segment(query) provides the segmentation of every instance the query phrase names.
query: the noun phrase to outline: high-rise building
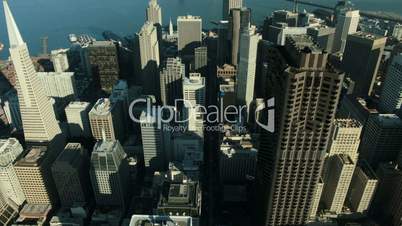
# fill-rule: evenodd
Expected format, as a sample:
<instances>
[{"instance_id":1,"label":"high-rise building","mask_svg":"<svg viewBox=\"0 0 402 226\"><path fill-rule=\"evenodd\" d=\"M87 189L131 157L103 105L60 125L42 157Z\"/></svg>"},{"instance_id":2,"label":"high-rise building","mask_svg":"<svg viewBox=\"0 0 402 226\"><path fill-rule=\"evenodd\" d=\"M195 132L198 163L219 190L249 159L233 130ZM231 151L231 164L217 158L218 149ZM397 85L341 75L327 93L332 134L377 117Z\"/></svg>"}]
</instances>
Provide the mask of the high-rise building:
<instances>
[{"instance_id":1,"label":"high-rise building","mask_svg":"<svg viewBox=\"0 0 402 226\"><path fill-rule=\"evenodd\" d=\"M200 105L205 106L205 94L206 90L205 83L205 78L200 75L202 74L196 73L190 73L189 78L184 78L183 83L183 96L184 100L193 106Z\"/></svg>"},{"instance_id":2,"label":"high-rise building","mask_svg":"<svg viewBox=\"0 0 402 226\"><path fill-rule=\"evenodd\" d=\"M375 83L383 52L385 47L386 41L386 37L379 36L361 32L359 32L348 36L342 62L342 67L346 74L354 81L355 85L353 92L355 95L364 97L371 95Z\"/></svg>"},{"instance_id":3,"label":"high-rise building","mask_svg":"<svg viewBox=\"0 0 402 226\"><path fill-rule=\"evenodd\" d=\"M402 24L396 24L394 27L394 28L392 36L398 40L401 40L402 38Z\"/></svg>"},{"instance_id":4,"label":"high-rise building","mask_svg":"<svg viewBox=\"0 0 402 226\"><path fill-rule=\"evenodd\" d=\"M197 16L194 16L188 15L186 16L179 16L177 19L178 46L178 51L180 52L184 52L184 54L193 54L193 49L197 47L201 44L202 40L202 21L201 17Z\"/></svg>"},{"instance_id":5,"label":"high-rise building","mask_svg":"<svg viewBox=\"0 0 402 226\"><path fill-rule=\"evenodd\" d=\"M57 98L61 98L67 101L71 101L75 99L77 95L77 92L74 75L74 72L38 72L37 75L39 78L46 95L49 97Z\"/></svg>"},{"instance_id":6,"label":"high-rise building","mask_svg":"<svg viewBox=\"0 0 402 226\"><path fill-rule=\"evenodd\" d=\"M355 11L346 11L341 13L338 17L336 26L335 37L334 41L333 52L344 52L347 40L348 35L352 34L356 32L358 27L360 16L360 14L358 10L353 10Z\"/></svg>"},{"instance_id":7,"label":"high-rise building","mask_svg":"<svg viewBox=\"0 0 402 226\"><path fill-rule=\"evenodd\" d=\"M310 219L314 219L317 215L317 212L320 204L322 193L324 187L324 183L321 178L318 183L315 191L314 194L311 207L310 214Z\"/></svg>"},{"instance_id":8,"label":"high-rise building","mask_svg":"<svg viewBox=\"0 0 402 226\"><path fill-rule=\"evenodd\" d=\"M349 187L354 172L355 164L352 160L348 155L341 154L339 155L335 155L331 162L329 163L328 167L330 174L324 181L324 188L322 194L322 199L325 204L327 209L334 213L339 214L343 211L344 204Z\"/></svg>"},{"instance_id":9,"label":"high-rise building","mask_svg":"<svg viewBox=\"0 0 402 226\"><path fill-rule=\"evenodd\" d=\"M164 151L163 133L163 129L161 124L159 124L161 116L156 113L152 115L152 112L147 112L143 111L140 118L141 124L141 130L143 150L144 160L145 167L146 167L152 170L161 170L165 169L167 165L166 158L166 154Z\"/></svg>"},{"instance_id":10,"label":"high-rise building","mask_svg":"<svg viewBox=\"0 0 402 226\"><path fill-rule=\"evenodd\" d=\"M160 26L162 26L162 12L161 8L158 4L157 0L150 0L146 12L146 20L152 23L153 24L157 24Z\"/></svg>"},{"instance_id":11,"label":"high-rise building","mask_svg":"<svg viewBox=\"0 0 402 226\"><path fill-rule=\"evenodd\" d=\"M69 49L58 49L56 50L52 50L51 53L50 57L53 64L54 70L56 72L64 72L68 70L69 70L70 67L68 59L68 53Z\"/></svg>"},{"instance_id":12,"label":"high-rise building","mask_svg":"<svg viewBox=\"0 0 402 226\"><path fill-rule=\"evenodd\" d=\"M119 141L109 141L104 140L96 142L91 157L90 177L95 196L96 204L99 206L115 206L123 208L125 206L128 189L127 185L128 171L126 160L125 161L126 155Z\"/></svg>"},{"instance_id":13,"label":"high-rise building","mask_svg":"<svg viewBox=\"0 0 402 226\"><path fill-rule=\"evenodd\" d=\"M104 92L109 93L112 91L113 86L119 78L119 74L120 72L118 58L117 48L115 44L111 41L92 41L86 49L87 59L89 65L88 66L92 74L93 79L97 84Z\"/></svg>"},{"instance_id":14,"label":"high-rise building","mask_svg":"<svg viewBox=\"0 0 402 226\"><path fill-rule=\"evenodd\" d=\"M25 196L22 189L14 168L14 164L22 153L23 152L23 148L17 139L13 138L4 139L0 140L0 185L0 195L6 200L10 199L19 206L23 204L25 200Z\"/></svg>"},{"instance_id":15,"label":"high-rise building","mask_svg":"<svg viewBox=\"0 0 402 226\"><path fill-rule=\"evenodd\" d=\"M23 191L25 195L27 203L33 205L48 205L55 206L58 201L57 192L51 173L51 165L54 161L53 154L49 153L56 150L49 150L46 146L34 146L36 147L31 147L26 151L24 156L17 161L14 166L18 179L21 185Z\"/></svg>"},{"instance_id":16,"label":"high-rise building","mask_svg":"<svg viewBox=\"0 0 402 226\"><path fill-rule=\"evenodd\" d=\"M18 95L15 89L11 89L2 96L0 98L0 104L3 109L8 121L9 125L17 130L22 130L22 125L20 107L18 97Z\"/></svg>"},{"instance_id":17,"label":"high-rise building","mask_svg":"<svg viewBox=\"0 0 402 226\"><path fill-rule=\"evenodd\" d=\"M182 89L183 79L185 76L185 66L182 62L180 58L168 58L166 61L164 66L160 73L160 84L161 100L164 105L175 106L175 100L182 99L183 92Z\"/></svg>"},{"instance_id":18,"label":"high-rise building","mask_svg":"<svg viewBox=\"0 0 402 226\"><path fill-rule=\"evenodd\" d=\"M203 148L203 140L198 135L191 133L177 134L173 137L173 141L172 156L169 161L176 162L181 162L183 167L183 171L188 172L195 172L199 174L200 167L204 161Z\"/></svg>"},{"instance_id":19,"label":"high-rise building","mask_svg":"<svg viewBox=\"0 0 402 226\"><path fill-rule=\"evenodd\" d=\"M250 26L251 18L251 11L249 8L243 7L241 8L235 8L230 10L229 23L229 30L228 39L230 40L231 44L231 64L237 66L239 62L240 41L242 33L244 32L246 33Z\"/></svg>"},{"instance_id":20,"label":"high-rise building","mask_svg":"<svg viewBox=\"0 0 402 226\"><path fill-rule=\"evenodd\" d=\"M333 48L334 41L335 35L335 28L330 27L323 25L321 26L315 27L311 27L307 29L307 33L311 38L312 36L313 41L316 42L319 47L328 52L332 52Z\"/></svg>"},{"instance_id":21,"label":"high-rise building","mask_svg":"<svg viewBox=\"0 0 402 226\"><path fill-rule=\"evenodd\" d=\"M61 206L66 207L83 206L90 201L90 184L88 181L89 159L88 154L84 148L78 143L68 143L52 165L51 169L59 197Z\"/></svg>"},{"instance_id":22,"label":"high-rise building","mask_svg":"<svg viewBox=\"0 0 402 226\"><path fill-rule=\"evenodd\" d=\"M394 114L380 114L375 116L370 117L367 122L362 133L361 144L359 148L360 158L367 160L371 167L376 170L380 162L389 162L396 161L399 153L402 147L402 121L399 117Z\"/></svg>"},{"instance_id":23,"label":"high-rise building","mask_svg":"<svg viewBox=\"0 0 402 226\"><path fill-rule=\"evenodd\" d=\"M85 102L81 102L77 101L75 102L70 102L68 106L65 108L65 112L69 128L70 136L73 137L91 137L91 129L89 121L89 113L91 109L90 104L91 103Z\"/></svg>"},{"instance_id":24,"label":"high-rise building","mask_svg":"<svg viewBox=\"0 0 402 226\"><path fill-rule=\"evenodd\" d=\"M106 140L122 140L125 136L124 130L125 126L124 125L122 113L115 103L111 102L108 98L102 98L97 101L89 113L89 119L91 127L92 135L97 140L107 139Z\"/></svg>"},{"instance_id":25,"label":"high-rise building","mask_svg":"<svg viewBox=\"0 0 402 226\"><path fill-rule=\"evenodd\" d=\"M366 161L361 161L356 167L354 172L346 200L348 205L353 212L362 213L366 213L369 209L375 193L378 183L378 179L373 171Z\"/></svg>"},{"instance_id":26,"label":"high-rise building","mask_svg":"<svg viewBox=\"0 0 402 226\"><path fill-rule=\"evenodd\" d=\"M240 8L242 8L243 4L243 0L223 0L222 15L223 19L226 20L228 19L231 9Z\"/></svg>"},{"instance_id":27,"label":"high-rise building","mask_svg":"<svg viewBox=\"0 0 402 226\"><path fill-rule=\"evenodd\" d=\"M402 104L402 54L400 54L396 56L395 55L392 61L388 68L387 74L383 85L382 92L380 96L380 100L379 107L384 113L395 113L395 110L400 109Z\"/></svg>"},{"instance_id":28,"label":"high-rise building","mask_svg":"<svg viewBox=\"0 0 402 226\"><path fill-rule=\"evenodd\" d=\"M259 42L262 38L260 34L256 33L256 27L252 26L252 27L242 33L240 39L240 55L238 71L237 80L236 94L238 103L242 105L246 105L247 109L247 115L249 115L249 111L251 103L254 99L255 76L257 59L257 48Z\"/></svg>"},{"instance_id":29,"label":"high-rise building","mask_svg":"<svg viewBox=\"0 0 402 226\"><path fill-rule=\"evenodd\" d=\"M52 140L56 135L61 133L56 117L51 104L49 100L46 96L45 92L37 75L26 44L22 38L9 7L7 1L3 1L10 46L10 53L16 73L16 89L17 89L24 132L25 139L28 141L39 142L44 142Z\"/></svg>"},{"instance_id":30,"label":"high-rise building","mask_svg":"<svg viewBox=\"0 0 402 226\"><path fill-rule=\"evenodd\" d=\"M275 126L264 120L269 129L273 127L273 132L261 128L260 148L258 153L257 176L258 199L261 221L260 225L304 225L310 216L314 198L319 182L325 154L330 136L330 131L335 114L341 90L341 86L344 75L327 67L328 54L321 51L305 34L287 37L285 49L289 57L288 61L289 67L284 71L280 68L270 67L266 77L267 85L265 91L265 98L268 102L268 106L276 105L273 113L268 107L262 114L268 117L261 117L266 119L273 114L275 118ZM281 60L284 56L270 59L275 62ZM276 54L273 49L270 54Z\"/></svg>"},{"instance_id":31,"label":"high-rise building","mask_svg":"<svg viewBox=\"0 0 402 226\"><path fill-rule=\"evenodd\" d=\"M206 46L202 46L194 49L194 69L197 70L201 69L207 66L208 62L208 55L207 48Z\"/></svg>"}]
</instances>

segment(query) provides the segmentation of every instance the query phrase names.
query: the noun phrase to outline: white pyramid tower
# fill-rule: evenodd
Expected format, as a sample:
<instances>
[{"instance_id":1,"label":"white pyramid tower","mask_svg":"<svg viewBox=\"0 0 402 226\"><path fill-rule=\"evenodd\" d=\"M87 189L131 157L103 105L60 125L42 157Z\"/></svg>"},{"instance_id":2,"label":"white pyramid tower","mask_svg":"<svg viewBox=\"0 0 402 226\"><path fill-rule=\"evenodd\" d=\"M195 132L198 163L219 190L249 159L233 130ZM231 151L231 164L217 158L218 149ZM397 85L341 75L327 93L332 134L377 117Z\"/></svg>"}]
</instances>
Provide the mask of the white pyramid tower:
<instances>
[{"instance_id":1,"label":"white pyramid tower","mask_svg":"<svg viewBox=\"0 0 402 226\"><path fill-rule=\"evenodd\" d=\"M56 135L61 133L61 131L55 116L54 111L49 99L45 94L35 70L34 66L29 54L27 45L23 40L14 19L7 2L4 0L3 3L10 45L10 55L16 71L16 88L18 92L18 96L24 133L26 141L37 142L44 142L51 141Z\"/></svg>"}]
</instances>

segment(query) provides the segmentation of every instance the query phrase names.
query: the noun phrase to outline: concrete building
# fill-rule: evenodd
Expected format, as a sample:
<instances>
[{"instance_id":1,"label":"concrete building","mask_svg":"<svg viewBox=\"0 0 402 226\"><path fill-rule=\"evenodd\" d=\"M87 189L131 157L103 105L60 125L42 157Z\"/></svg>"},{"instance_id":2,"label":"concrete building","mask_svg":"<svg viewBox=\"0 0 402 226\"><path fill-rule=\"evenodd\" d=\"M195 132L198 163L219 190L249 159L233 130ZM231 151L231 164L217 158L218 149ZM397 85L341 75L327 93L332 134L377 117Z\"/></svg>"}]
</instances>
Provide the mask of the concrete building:
<instances>
[{"instance_id":1,"label":"concrete building","mask_svg":"<svg viewBox=\"0 0 402 226\"><path fill-rule=\"evenodd\" d=\"M402 40L402 24L398 24L394 26L394 30L393 31L392 36L398 40Z\"/></svg>"},{"instance_id":2,"label":"concrete building","mask_svg":"<svg viewBox=\"0 0 402 226\"><path fill-rule=\"evenodd\" d=\"M65 112L66 116L70 134L71 137L90 137L92 136L90 123L89 120L89 113L91 109L91 104L87 102L83 102L75 101L74 102L70 102L70 104L65 108Z\"/></svg>"},{"instance_id":3,"label":"concrete building","mask_svg":"<svg viewBox=\"0 0 402 226\"><path fill-rule=\"evenodd\" d=\"M162 224L169 225L192 226L199 226L198 221L189 216L176 216L156 215L133 215L131 218L129 226L137 226L149 224L152 225L164 225Z\"/></svg>"},{"instance_id":4,"label":"concrete building","mask_svg":"<svg viewBox=\"0 0 402 226\"><path fill-rule=\"evenodd\" d=\"M23 148L17 139L13 138L6 139L1 139L0 142L0 190L1 196L4 200L5 204L9 199L18 206L21 206L25 201L25 196L22 189L14 168L14 164L22 153L23 152Z\"/></svg>"},{"instance_id":5,"label":"concrete building","mask_svg":"<svg viewBox=\"0 0 402 226\"><path fill-rule=\"evenodd\" d=\"M381 95L380 96L379 108L385 113L395 113L395 111L401 108L402 102L402 54L400 54L396 56L395 55L392 61L388 68L387 74L384 81Z\"/></svg>"},{"instance_id":6,"label":"concrete building","mask_svg":"<svg viewBox=\"0 0 402 226\"><path fill-rule=\"evenodd\" d=\"M251 19L251 11L249 8L243 7L241 8L234 8L230 10L229 23L229 33L228 38L231 44L231 59L230 63L235 66L238 66L239 60L240 42L241 36L243 32L247 33L248 28L249 30Z\"/></svg>"},{"instance_id":7,"label":"concrete building","mask_svg":"<svg viewBox=\"0 0 402 226\"><path fill-rule=\"evenodd\" d=\"M376 80L378 71L386 42L386 37L374 35L366 33L359 32L348 36L342 62L342 68L350 77L355 83L353 93L358 96L363 97L372 95L374 84Z\"/></svg>"},{"instance_id":8,"label":"concrete building","mask_svg":"<svg viewBox=\"0 0 402 226\"><path fill-rule=\"evenodd\" d=\"M310 214L310 219L314 219L316 218L318 209L320 204L322 194L324 186L324 183L322 179L321 178L317 185L316 189L314 193L313 200L311 207Z\"/></svg>"},{"instance_id":9,"label":"concrete building","mask_svg":"<svg viewBox=\"0 0 402 226\"><path fill-rule=\"evenodd\" d=\"M10 46L10 53L16 73L16 88L20 105L21 117L24 129L24 136L27 141L38 142L44 142L52 140L56 135L62 133L57 122L56 117L51 104L45 93L44 87L42 87L40 80L37 75L32 61L29 54L27 45L23 40L9 7L7 1L3 1L4 9Z\"/></svg>"},{"instance_id":10,"label":"concrete building","mask_svg":"<svg viewBox=\"0 0 402 226\"><path fill-rule=\"evenodd\" d=\"M157 0L150 0L146 12L146 20L154 24L159 24L157 25L162 26L162 12L161 8L158 4Z\"/></svg>"},{"instance_id":11,"label":"concrete building","mask_svg":"<svg viewBox=\"0 0 402 226\"><path fill-rule=\"evenodd\" d=\"M307 29L307 34L311 37L314 42L316 42L319 47L324 50L328 52L332 52L333 48L334 41L335 35L335 28L329 27L325 25L320 26L316 27L311 27Z\"/></svg>"},{"instance_id":12,"label":"concrete building","mask_svg":"<svg viewBox=\"0 0 402 226\"><path fill-rule=\"evenodd\" d=\"M75 83L74 72L38 72L37 75L39 78L46 95L49 97L58 98L62 99L66 101L74 101L77 95L77 91Z\"/></svg>"},{"instance_id":13,"label":"concrete building","mask_svg":"<svg viewBox=\"0 0 402 226\"><path fill-rule=\"evenodd\" d=\"M100 140L104 139L113 141L118 140L122 141L125 136L125 127L122 120L123 118L122 113L118 107L116 103L112 103L108 98L102 98L97 101L89 113L89 118L91 130L93 136L96 140Z\"/></svg>"},{"instance_id":14,"label":"concrete building","mask_svg":"<svg viewBox=\"0 0 402 226\"><path fill-rule=\"evenodd\" d=\"M331 212L338 214L342 213L346 197L353 174L355 167L355 163L348 155L340 154L334 156L334 159L330 163L328 167L330 174L324 181L324 188L322 194L322 199L325 204L327 209Z\"/></svg>"},{"instance_id":15,"label":"concrete building","mask_svg":"<svg viewBox=\"0 0 402 226\"><path fill-rule=\"evenodd\" d=\"M119 141L109 141L103 140L97 142L94 147L91 157L90 178L95 197L96 203L99 206L112 206L124 208L127 201L126 199L128 190L127 184L128 172L127 164L125 159L126 155Z\"/></svg>"},{"instance_id":16,"label":"concrete building","mask_svg":"<svg viewBox=\"0 0 402 226\"><path fill-rule=\"evenodd\" d=\"M255 77L257 58L257 50L258 44L262 37L260 34L256 33L256 27L252 26L246 31L241 34L240 43L240 54L238 72L237 76L236 91L237 100L239 105L245 105L247 108L247 119L250 112L250 106L255 97L254 94L255 81Z\"/></svg>"},{"instance_id":17,"label":"concrete building","mask_svg":"<svg viewBox=\"0 0 402 226\"><path fill-rule=\"evenodd\" d=\"M98 87L107 93L111 92L114 84L116 83L119 78L120 69L119 67L118 54L116 45L111 41L92 41L86 49L86 58L88 62L88 66L92 74L93 80L97 83Z\"/></svg>"},{"instance_id":18,"label":"concrete building","mask_svg":"<svg viewBox=\"0 0 402 226\"><path fill-rule=\"evenodd\" d=\"M0 104L2 107L7 118L9 125L17 130L22 130L22 125L20 107L18 99L18 95L16 91L17 90L11 89L2 96L1 96L0 100Z\"/></svg>"},{"instance_id":19,"label":"concrete building","mask_svg":"<svg viewBox=\"0 0 402 226\"><path fill-rule=\"evenodd\" d=\"M243 0L223 0L222 12L222 16L223 20L227 20L229 17L231 9L242 8L243 4Z\"/></svg>"},{"instance_id":20,"label":"concrete building","mask_svg":"<svg viewBox=\"0 0 402 226\"><path fill-rule=\"evenodd\" d=\"M197 16L194 16L189 15L185 16L179 16L177 19L178 46L178 52L183 52L184 54L188 53L192 54L193 53L193 49L197 47L201 44L202 40L202 21L201 17Z\"/></svg>"},{"instance_id":21,"label":"concrete building","mask_svg":"<svg viewBox=\"0 0 402 226\"><path fill-rule=\"evenodd\" d=\"M353 212L362 213L366 213L369 209L375 193L378 183L378 179L373 171L366 161L361 161L355 169L350 186L347 196L346 200L348 205Z\"/></svg>"},{"instance_id":22,"label":"concrete building","mask_svg":"<svg viewBox=\"0 0 402 226\"><path fill-rule=\"evenodd\" d=\"M190 73L190 74L189 78L184 78L183 81L183 98L187 103L192 105L193 106L200 105L205 106L205 98L206 87L205 78L200 75L202 74L196 73Z\"/></svg>"},{"instance_id":23,"label":"concrete building","mask_svg":"<svg viewBox=\"0 0 402 226\"><path fill-rule=\"evenodd\" d=\"M261 225L304 225L310 217L313 200L320 180L322 167L326 150L330 136L330 131L335 114L341 90L341 86L344 75L327 67L328 54L315 46L309 37L305 35L288 36L285 48L288 57L278 54L277 47L270 47L270 63L280 63L285 57L289 67L283 71L280 67L269 67L267 73L267 80L274 81L264 88L264 99L275 98L275 106L283 106L275 109L275 124L272 129L272 122L268 123L268 113L272 115L272 109L267 109L261 113L265 115L263 123L267 125L267 129L261 129L261 141L258 154L256 184L259 197L258 207ZM319 90L315 87L324 87ZM274 130L273 134L268 129Z\"/></svg>"},{"instance_id":24,"label":"concrete building","mask_svg":"<svg viewBox=\"0 0 402 226\"><path fill-rule=\"evenodd\" d=\"M68 53L69 49L57 49L51 51L50 58L53 64L54 70L54 71L59 73L68 71L70 67L68 59Z\"/></svg>"},{"instance_id":25,"label":"concrete building","mask_svg":"<svg viewBox=\"0 0 402 226\"><path fill-rule=\"evenodd\" d=\"M70 207L85 206L90 200L91 189L88 181L89 159L88 154L79 143L68 143L52 165L51 169L60 201L60 205L63 207Z\"/></svg>"},{"instance_id":26,"label":"concrete building","mask_svg":"<svg viewBox=\"0 0 402 226\"><path fill-rule=\"evenodd\" d=\"M160 72L160 86L161 100L164 105L175 106L175 100L182 99L183 92L182 84L183 86L183 79L185 76L185 66L182 62L180 58L168 58L165 63L164 68Z\"/></svg>"},{"instance_id":27,"label":"concrete building","mask_svg":"<svg viewBox=\"0 0 402 226\"><path fill-rule=\"evenodd\" d=\"M194 70L204 69L208 64L208 55L207 48L206 46L202 46L194 49Z\"/></svg>"},{"instance_id":28,"label":"concrete building","mask_svg":"<svg viewBox=\"0 0 402 226\"><path fill-rule=\"evenodd\" d=\"M343 12L339 15L337 19L336 30L335 35L333 52L344 52L348 36L348 35L352 34L356 32L358 27L360 16L360 14L358 10L353 10L355 11L347 11Z\"/></svg>"},{"instance_id":29,"label":"concrete building","mask_svg":"<svg viewBox=\"0 0 402 226\"><path fill-rule=\"evenodd\" d=\"M302 35L307 34L307 27L292 27L285 23L276 23L271 25L270 25L268 29L268 35L267 40L273 43L275 43L282 46L285 45L286 39L287 36L292 35Z\"/></svg>"},{"instance_id":30,"label":"concrete building","mask_svg":"<svg viewBox=\"0 0 402 226\"><path fill-rule=\"evenodd\" d=\"M220 78L224 79L227 78L231 79L235 79L236 75L237 75L237 71L235 66L229 64L225 64L221 67L217 67L217 77Z\"/></svg>"},{"instance_id":31,"label":"concrete building","mask_svg":"<svg viewBox=\"0 0 402 226\"><path fill-rule=\"evenodd\" d=\"M400 151L402 147L402 120L397 116L393 114L380 114L369 118L365 126L361 140L361 144L359 148L360 158L367 160L371 167L376 170L380 162L387 162L396 161L398 157Z\"/></svg>"}]
</instances>

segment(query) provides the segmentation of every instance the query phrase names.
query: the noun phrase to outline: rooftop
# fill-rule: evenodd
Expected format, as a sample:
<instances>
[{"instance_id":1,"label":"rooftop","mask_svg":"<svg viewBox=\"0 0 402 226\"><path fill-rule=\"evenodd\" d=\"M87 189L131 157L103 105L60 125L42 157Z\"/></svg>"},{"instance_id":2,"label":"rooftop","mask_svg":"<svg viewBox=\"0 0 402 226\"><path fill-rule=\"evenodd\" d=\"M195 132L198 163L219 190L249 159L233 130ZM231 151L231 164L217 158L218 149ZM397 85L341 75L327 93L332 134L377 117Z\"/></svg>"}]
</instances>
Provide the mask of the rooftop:
<instances>
[{"instance_id":1,"label":"rooftop","mask_svg":"<svg viewBox=\"0 0 402 226\"><path fill-rule=\"evenodd\" d=\"M176 19L179 20L197 20L201 21L202 20L200 16L197 16L187 15L185 16L180 16Z\"/></svg>"},{"instance_id":2,"label":"rooftop","mask_svg":"<svg viewBox=\"0 0 402 226\"><path fill-rule=\"evenodd\" d=\"M298 50L304 52L311 53L321 53L322 51L313 41L310 36L306 35L302 34L304 35L291 35L287 36L286 40L286 44L294 47Z\"/></svg>"},{"instance_id":3,"label":"rooftop","mask_svg":"<svg viewBox=\"0 0 402 226\"><path fill-rule=\"evenodd\" d=\"M355 119L336 119L334 123L335 126L343 128L362 128L362 126L360 122Z\"/></svg>"},{"instance_id":4,"label":"rooftop","mask_svg":"<svg viewBox=\"0 0 402 226\"><path fill-rule=\"evenodd\" d=\"M35 147L30 147L27 151L25 156L19 160L17 161L16 166L27 167L33 167L38 166L42 163L46 156L47 152L47 147L43 146L33 146Z\"/></svg>"},{"instance_id":5,"label":"rooftop","mask_svg":"<svg viewBox=\"0 0 402 226\"><path fill-rule=\"evenodd\" d=\"M67 105L66 110L69 109L87 109L85 108L89 107L90 103L88 102L72 101L74 102L70 102L68 106Z\"/></svg>"},{"instance_id":6,"label":"rooftop","mask_svg":"<svg viewBox=\"0 0 402 226\"><path fill-rule=\"evenodd\" d=\"M90 114L101 115L105 115L110 114L114 106L114 104L107 98L102 98L98 100L93 107L90 112Z\"/></svg>"}]
</instances>

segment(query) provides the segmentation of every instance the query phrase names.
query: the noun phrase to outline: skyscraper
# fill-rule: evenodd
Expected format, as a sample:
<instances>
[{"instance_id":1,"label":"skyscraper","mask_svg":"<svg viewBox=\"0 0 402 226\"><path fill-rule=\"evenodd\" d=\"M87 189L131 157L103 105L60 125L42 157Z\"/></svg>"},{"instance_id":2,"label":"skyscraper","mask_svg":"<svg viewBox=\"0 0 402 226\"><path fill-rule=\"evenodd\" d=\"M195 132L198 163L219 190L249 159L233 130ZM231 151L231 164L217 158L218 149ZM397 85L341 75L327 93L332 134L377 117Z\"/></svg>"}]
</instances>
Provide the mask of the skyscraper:
<instances>
[{"instance_id":1,"label":"skyscraper","mask_svg":"<svg viewBox=\"0 0 402 226\"><path fill-rule=\"evenodd\" d=\"M90 107L90 103L86 102L70 102L70 104L65 108L65 112L69 128L70 136L73 137L91 137L91 129L89 121L89 113L91 109Z\"/></svg>"},{"instance_id":2,"label":"skyscraper","mask_svg":"<svg viewBox=\"0 0 402 226\"><path fill-rule=\"evenodd\" d=\"M88 66L92 74L93 79L102 90L107 93L110 93L114 85L119 78L120 69L119 66L117 48L115 44L111 41L92 41L86 49L87 58L88 62Z\"/></svg>"},{"instance_id":3,"label":"skyscraper","mask_svg":"<svg viewBox=\"0 0 402 226\"><path fill-rule=\"evenodd\" d=\"M53 65L55 72L64 72L68 70L70 66L69 64L68 57L67 52L68 54L68 49L58 49L56 50L52 50L51 53L50 57L53 64Z\"/></svg>"},{"instance_id":4,"label":"skyscraper","mask_svg":"<svg viewBox=\"0 0 402 226\"><path fill-rule=\"evenodd\" d=\"M249 29L251 20L251 10L248 8L243 7L241 8L235 8L230 10L229 23L229 32L228 39L230 40L231 44L231 64L237 66L239 62L239 58L240 44L241 34Z\"/></svg>"},{"instance_id":5,"label":"skyscraper","mask_svg":"<svg viewBox=\"0 0 402 226\"><path fill-rule=\"evenodd\" d=\"M146 12L146 20L154 24L159 24L157 25L162 26L162 15L161 8L158 4L157 0L150 0Z\"/></svg>"},{"instance_id":6,"label":"skyscraper","mask_svg":"<svg viewBox=\"0 0 402 226\"><path fill-rule=\"evenodd\" d=\"M388 68L387 74L383 85L382 92L380 96L380 101L379 106L381 110L385 113L394 113L396 110L401 108L402 102L402 54L398 54L400 55L395 56L392 61Z\"/></svg>"},{"instance_id":7,"label":"skyscraper","mask_svg":"<svg viewBox=\"0 0 402 226\"><path fill-rule=\"evenodd\" d=\"M241 8L243 4L243 0L223 0L222 12L222 16L224 20L227 20L229 16L230 12L231 9L240 8Z\"/></svg>"},{"instance_id":8,"label":"skyscraper","mask_svg":"<svg viewBox=\"0 0 402 226\"><path fill-rule=\"evenodd\" d=\"M5 139L0 140L0 182L1 180L0 187L0 192L2 197L6 200L10 199L19 206L21 206L25 200L25 196L22 189L14 168L14 164L23 151L23 148L17 139L13 138Z\"/></svg>"},{"instance_id":9,"label":"skyscraper","mask_svg":"<svg viewBox=\"0 0 402 226\"><path fill-rule=\"evenodd\" d=\"M185 76L185 66L182 62L180 58L168 58L165 63L164 67L160 73L160 78L161 100L164 105L175 106L175 99L182 99L182 95L183 93L182 89L183 79Z\"/></svg>"},{"instance_id":10,"label":"skyscraper","mask_svg":"<svg viewBox=\"0 0 402 226\"><path fill-rule=\"evenodd\" d=\"M201 17L197 16L194 16L189 15L185 16L179 16L177 19L178 46L178 52L183 52L184 50L184 54L191 54L193 53L193 49L197 47L201 44L202 40L202 21Z\"/></svg>"},{"instance_id":11,"label":"skyscraper","mask_svg":"<svg viewBox=\"0 0 402 226\"><path fill-rule=\"evenodd\" d=\"M265 91L265 100L275 100L275 129L273 133L262 128L257 166L257 177L258 198L261 220L260 225L275 225L279 226L292 225L304 225L310 216L314 197L319 181L323 162L330 135L331 124L334 119L344 75L327 67L328 54L317 48L306 35L296 35L287 37L285 48L290 57L288 61L289 67L284 71L277 68L270 68L266 78L267 84ZM279 58L270 58L274 62L285 56L279 56ZM264 116L272 112L264 112ZM276 51L270 51L273 55Z\"/></svg>"},{"instance_id":12,"label":"skyscraper","mask_svg":"<svg viewBox=\"0 0 402 226\"><path fill-rule=\"evenodd\" d=\"M348 36L342 62L342 68L345 72L355 82L355 86L353 92L355 95L364 97L372 94L382 56L386 42L386 38L381 36L360 32L359 32Z\"/></svg>"},{"instance_id":13,"label":"skyscraper","mask_svg":"<svg viewBox=\"0 0 402 226\"><path fill-rule=\"evenodd\" d=\"M196 73L190 73L189 78L184 78L183 83L183 98L193 106L200 105L205 106L205 94L206 90L205 83L205 78L200 75L202 74Z\"/></svg>"},{"instance_id":14,"label":"skyscraper","mask_svg":"<svg viewBox=\"0 0 402 226\"><path fill-rule=\"evenodd\" d=\"M89 166L89 158L87 153L85 149L78 143L68 143L53 164L51 168L52 174L58 193L60 200L61 206L66 207L74 207L74 205L78 205L83 206L90 201L90 183L88 182L89 172L88 174Z\"/></svg>"},{"instance_id":15,"label":"skyscraper","mask_svg":"<svg viewBox=\"0 0 402 226\"><path fill-rule=\"evenodd\" d=\"M125 161L126 155L119 141L110 141L100 140L95 145L91 157L90 177L95 196L96 204L100 206L112 206L124 208L128 191L127 184L128 172L126 160Z\"/></svg>"},{"instance_id":16,"label":"skyscraper","mask_svg":"<svg viewBox=\"0 0 402 226\"><path fill-rule=\"evenodd\" d=\"M44 142L51 141L56 135L61 133L60 128L57 121L51 104L45 93L40 81L37 75L29 54L27 46L21 36L9 7L7 1L3 1L10 46L10 53L16 72L16 88L18 92L18 96L25 139L28 141L37 142Z\"/></svg>"},{"instance_id":17,"label":"skyscraper","mask_svg":"<svg viewBox=\"0 0 402 226\"><path fill-rule=\"evenodd\" d=\"M358 10L353 10L355 11L346 11L341 13L337 21L335 35L333 50L333 52L335 52L339 51L344 52L348 35L355 33L357 29L359 23L360 15Z\"/></svg>"},{"instance_id":18,"label":"skyscraper","mask_svg":"<svg viewBox=\"0 0 402 226\"><path fill-rule=\"evenodd\" d=\"M74 72L38 72L37 75L41 82L42 86L45 91L45 93L48 97L52 97L58 99L58 98L62 99L67 102L75 99L77 95L76 83L74 77Z\"/></svg>"},{"instance_id":19,"label":"skyscraper","mask_svg":"<svg viewBox=\"0 0 402 226\"><path fill-rule=\"evenodd\" d=\"M240 57L238 70L237 81L236 93L237 99L239 104L246 105L247 109L247 116L249 113L250 105L254 99L255 76L257 59L257 48L259 42L262 38L260 34L256 33L256 27L252 26L241 34L240 43Z\"/></svg>"},{"instance_id":20,"label":"skyscraper","mask_svg":"<svg viewBox=\"0 0 402 226\"><path fill-rule=\"evenodd\" d=\"M206 46L202 46L194 49L194 69L197 70L202 69L207 66L208 62L208 51Z\"/></svg>"},{"instance_id":21,"label":"skyscraper","mask_svg":"<svg viewBox=\"0 0 402 226\"><path fill-rule=\"evenodd\" d=\"M319 47L328 52L332 52L333 48L334 41L335 35L335 28L330 27L323 25L322 26L316 27L309 27L307 30L307 34L316 42Z\"/></svg>"}]
</instances>

